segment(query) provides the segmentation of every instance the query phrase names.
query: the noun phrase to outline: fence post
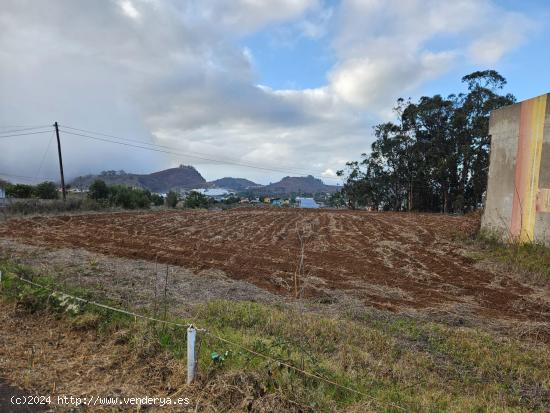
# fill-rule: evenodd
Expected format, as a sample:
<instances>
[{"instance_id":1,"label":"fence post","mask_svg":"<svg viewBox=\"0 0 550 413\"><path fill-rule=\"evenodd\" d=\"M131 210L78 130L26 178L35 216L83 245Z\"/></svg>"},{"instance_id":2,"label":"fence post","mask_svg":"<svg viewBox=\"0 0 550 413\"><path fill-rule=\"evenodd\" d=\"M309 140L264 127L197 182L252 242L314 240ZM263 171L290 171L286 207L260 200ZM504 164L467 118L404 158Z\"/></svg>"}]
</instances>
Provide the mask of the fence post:
<instances>
[{"instance_id":1,"label":"fence post","mask_svg":"<svg viewBox=\"0 0 550 413\"><path fill-rule=\"evenodd\" d=\"M196 331L195 327L191 324L187 329L187 384L191 384L194 380L196 368L195 347L196 335Z\"/></svg>"}]
</instances>

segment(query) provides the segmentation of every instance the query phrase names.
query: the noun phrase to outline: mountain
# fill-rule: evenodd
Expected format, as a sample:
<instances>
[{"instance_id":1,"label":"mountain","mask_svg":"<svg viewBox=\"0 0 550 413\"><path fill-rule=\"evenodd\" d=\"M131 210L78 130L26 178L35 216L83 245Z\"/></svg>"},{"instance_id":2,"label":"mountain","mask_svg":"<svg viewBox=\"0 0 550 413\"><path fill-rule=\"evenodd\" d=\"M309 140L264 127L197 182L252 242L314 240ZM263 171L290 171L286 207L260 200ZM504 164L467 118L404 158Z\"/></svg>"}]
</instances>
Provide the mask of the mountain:
<instances>
[{"instance_id":1,"label":"mountain","mask_svg":"<svg viewBox=\"0 0 550 413\"><path fill-rule=\"evenodd\" d=\"M287 176L278 182L270 184L261 188L262 192L273 194L283 194L300 193L304 194L327 193L332 193L338 191L339 188L336 186L324 184L322 180L321 180L310 175L306 177L291 177Z\"/></svg>"},{"instance_id":2,"label":"mountain","mask_svg":"<svg viewBox=\"0 0 550 413\"><path fill-rule=\"evenodd\" d=\"M217 179L208 183L214 187L221 188L230 189L236 191L244 191L251 188L257 188L263 186L252 181L242 178L223 177L225 178Z\"/></svg>"},{"instance_id":3,"label":"mountain","mask_svg":"<svg viewBox=\"0 0 550 413\"><path fill-rule=\"evenodd\" d=\"M173 168L153 173L142 177L141 181L146 188L154 192L167 192L172 189L190 189L204 187L206 183L206 181L198 171L194 167L182 165L177 168Z\"/></svg>"},{"instance_id":4,"label":"mountain","mask_svg":"<svg viewBox=\"0 0 550 413\"><path fill-rule=\"evenodd\" d=\"M123 171L105 171L98 175L88 175L78 177L71 182L71 186L76 188L83 189L88 188L94 180L99 179L103 180L109 185L123 185L148 189L153 192L165 193L171 190L188 189L200 188L206 186L206 181L196 169L192 166L180 165L179 167L167 169L149 174L137 174L127 173Z\"/></svg>"},{"instance_id":5,"label":"mountain","mask_svg":"<svg viewBox=\"0 0 550 413\"><path fill-rule=\"evenodd\" d=\"M97 179L101 179L109 185L123 185L147 189L153 192L165 193L171 190L185 190L201 188L222 188L242 192L249 191L257 195L279 195L327 193L337 192L339 187L325 184L319 179L312 176L302 177L286 177L278 182L263 186L247 179L227 177L207 182L193 166L181 165L176 168L172 168L148 174L135 174L122 171L104 171L98 175L88 175L78 177L71 182L72 187L80 189L86 189Z\"/></svg>"}]
</instances>

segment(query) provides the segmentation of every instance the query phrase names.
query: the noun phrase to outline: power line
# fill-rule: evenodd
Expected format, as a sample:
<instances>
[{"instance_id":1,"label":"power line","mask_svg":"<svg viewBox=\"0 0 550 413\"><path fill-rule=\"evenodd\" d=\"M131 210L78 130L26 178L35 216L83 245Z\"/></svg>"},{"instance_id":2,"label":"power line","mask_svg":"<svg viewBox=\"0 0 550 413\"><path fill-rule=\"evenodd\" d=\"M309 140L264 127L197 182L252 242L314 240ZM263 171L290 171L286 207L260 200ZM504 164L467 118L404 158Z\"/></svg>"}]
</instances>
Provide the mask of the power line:
<instances>
[{"instance_id":1,"label":"power line","mask_svg":"<svg viewBox=\"0 0 550 413\"><path fill-rule=\"evenodd\" d=\"M288 173L291 171L286 170L264 167L222 160L184 153L171 151L163 149L159 149L151 147L142 146L124 142L121 142L95 136L67 131L68 130L61 129L62 132L73 135L116 144L125 146L138 148L157 152L189 157L222 164L228 164L245 167L262 170L281 173ZM311 175L320 179L326 178L331 179L340 179L338 178L326 177Z\"/></svg>"},{"instance_id":2,"label":"power line","mask_svg":"<svg viewBox=\"0 0 550 413\"><path fill-rule=\"evenodd\" d=\"M98 132L94 132L68 126L63 126L63 128L75 130L125 141L139 143L139 145L124 142L120 142L80 133L72 132L65 130L63 132L69 134L121 145L159 152L189 157L222 164L227 164L280 173L289 173L303 175L306 173L320 179L326 179L339 180L339 178L314 175L308 170L301 168L283 169L264 167L230 160L218 159L206 156L198 152L191 153L175 152L177 149L172 147L119 137L115 135L111 135ZM23 136L46 133L50 131L41 131L22 133L17 133L5 135L5 133L14 132L21 132L27 130L32 130L45 127L49 127L51 125L46 125L1 132L0 133L0 139L19 136Z\"/></svg>"},{"instance_id":3,"label":"power line","mask_svg":"<svg viewBox=\"0 0 550 413\"><path fill-rule=\"evenodd\" d=\"M170 150L179 151L179 149L173 147L132 139L120 137L115 135L92 131L84 129L78 128L73 127L65 125L59 125L63 128L69 129L91 134L96 135L113 138L121 140L150 146L157 147ZM233 158L226 158L224 159L217 159L217 161L227 163L234 163L240 166L247 166L254 167L257 165L245 164ZM303 168L288 168L290 169L280 170L283 172L301 173L305 172L306 173L311 174L310 170ZM196 154L200 156L210 156L207 154L195 151L187 151L186 154ZM324 177L322 178L335 179L339 179L332 177ZM68 133L67 131L64 132Z\"/></svg>"},{"instance_id":4,"label":"power line","mask_svg":"<svg viewBox=\"0 0 550 413\"><path fill-rule=\"evenodd\" d=\"M53 140L54 135L52 132L52 136L51 136L43 155L38 169L36 174L35 175L36 178L38 178L38 176L41 170L45 160L46 156L51 145L52 140Z\"/></svg>"},{"instance_id":5,"label":"power line","mask_svg":"<svg viewBox=\"0 0 550 413\"><path fill-rule=\"evenodd\" d=\"M0 136L0 139L8 138L10 137L23 136L39 134L48 133L52 131L50 130L46 131L30 132L27 133L15 134Z\"/></svg>"},{"instance_id":6,"label":"power line","mask_svg":"<svg viewBox=\"0 0 550 413\"><path fill-rule=\"evenodd\" d=\"M302 168L283 169L270 167L265 167L236 161L228 159L219 159L197 152L188 153L179 151L173 147L124 138L114 135L106 134L98 132L94 132L68 126L63 126L62 131L65 133L105 142L163 153L194 158L216 163L232 165L273 172L303 175L308 174L320 179L324 179L339 180L340 178L312 174L310 171ZM39 126L0 132L0 139L14 137L47 133L51 131L38 131L22 133L9 133L12 132L22 132L27 130L31 130L52 126L50 125ZM121 140L127 142L122 142L81 133L73 132L64 129L76 130L115 139Z\"/></svg>"},{"instance_id":7,"label":"power line","mask_svg":"<svg viewBox=\"0 0 550 413\"><path fill-rule=\"evenodd\" d=\"M60 124L61 127L87 133L91 133L92 134L97 135L114 138L127 141L143 144L162 147L170 149L174 149L169 147L162 145L151 143L150 143L143 141L130 139L121 137L114 135L97 132L92 131L73 127L65 125Z\"/></svg>"},{"instance_id":8,"label":"power line","mask_svg":"<svg viewBox=\"0 0 550 413\"><path fill-rule=\"evenodd\" d=\"M37 129L39 129L47 127L51 127L52 125L29 126L20 126L12 125L14 126L0 128L1 129L7 129L5 128L9 129L7 130L0 131L1 134L5 133L9 133L23 131ZM12 129L12 128L16 128L17 129Z\"/></svg>"},{"instance_id":9,"label":"power line","mask_svg":"<svg viewBox=\"0 0 550 413\"><path fill-rule=\"evenodd\" d=\"M18 179L34 181L35 179L35 178L27 176L10 174L0 172L0 176L5 176Z\"/></svg>"},{"instance_id":10,"label":"power line","mask_svg":"<svg viewBox=\"0 0 550 413\"><path fill-rule=\"evenodd\" d=\"M47 180L53 180L52 178L44 175L37 175L33 177L31 176L22 175L12 174L1 172L0 171L0 176L2 176L23 180L33 182L37 180L39 178Z\"/></svg>"}]
</instances>

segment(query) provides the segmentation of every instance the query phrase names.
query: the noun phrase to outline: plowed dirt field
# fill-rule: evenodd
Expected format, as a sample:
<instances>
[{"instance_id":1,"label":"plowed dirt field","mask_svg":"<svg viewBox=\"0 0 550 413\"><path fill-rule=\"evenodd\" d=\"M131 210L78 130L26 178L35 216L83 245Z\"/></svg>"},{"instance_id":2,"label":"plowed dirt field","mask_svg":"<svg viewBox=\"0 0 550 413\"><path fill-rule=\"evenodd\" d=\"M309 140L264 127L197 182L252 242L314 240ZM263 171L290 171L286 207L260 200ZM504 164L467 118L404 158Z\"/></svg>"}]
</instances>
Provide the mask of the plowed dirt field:
<instances>
[{"instance_id":1,"label":"plowed dirt field","mask_svg":"<svg viewBox=\"0 0 550 413\"><path fill-rule=\"evenodd\" d=\"M67 248L81 248L110 255L139 258L182 266L193 269L220 269L233 278L247 281L272 292L290 296L294 294L294 273L299 272L299 287L305 297L330 298L330 292L339 289L378 308L445 309L467 308L468 312L487 317L542 321L549 320L548 304L529 286L508 274L483 270L461 253L460 243L455 240L457 234L467 235L475 233L478 222L475 218L434 214L418 214L286 209L235 209L220 212L191 211L117 213L11 219L0 226L0 237L16 239L32 244ZM303 267L299 265L303 245Z\"/></svg>"}]
</instances>

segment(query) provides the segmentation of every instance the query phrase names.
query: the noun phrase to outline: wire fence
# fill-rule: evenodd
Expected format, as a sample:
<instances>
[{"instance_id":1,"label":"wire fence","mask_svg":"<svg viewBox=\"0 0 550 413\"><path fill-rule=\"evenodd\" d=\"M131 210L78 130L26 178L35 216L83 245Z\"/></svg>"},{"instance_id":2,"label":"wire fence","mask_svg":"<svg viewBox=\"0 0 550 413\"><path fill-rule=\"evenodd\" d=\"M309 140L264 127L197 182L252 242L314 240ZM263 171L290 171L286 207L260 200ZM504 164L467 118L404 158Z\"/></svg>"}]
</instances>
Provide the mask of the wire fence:
<instances>
[{"instance_id":1,"label":"wire fence","mask_svg":"<svg viewBox=\"0 0 550 413\"><path fill-rule=\"evenodd\" d=\"M317 374L298 367L284 361L262 353L241 344L218 335L205 328L199 328L195 325L191 323L181 323L149 316L104 304L90 299L86 299L66 292L62 290L49 287L24 278L16 274L10 274L10 276L35 287L54 293L61 294L81 303L90 305L110 311L126 315L131 317L165 325L189 329L192 328L198 332L214 339L232 346L253 355L278 364L305 376L310 377L341 389L358 395L377 403L393 407L401 411L406 411L408 410L394 403L381 400L375 397L353 388L321 376Z\"/></svg>"}]
</instances>

